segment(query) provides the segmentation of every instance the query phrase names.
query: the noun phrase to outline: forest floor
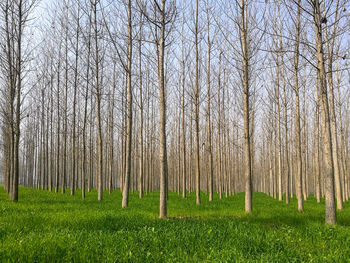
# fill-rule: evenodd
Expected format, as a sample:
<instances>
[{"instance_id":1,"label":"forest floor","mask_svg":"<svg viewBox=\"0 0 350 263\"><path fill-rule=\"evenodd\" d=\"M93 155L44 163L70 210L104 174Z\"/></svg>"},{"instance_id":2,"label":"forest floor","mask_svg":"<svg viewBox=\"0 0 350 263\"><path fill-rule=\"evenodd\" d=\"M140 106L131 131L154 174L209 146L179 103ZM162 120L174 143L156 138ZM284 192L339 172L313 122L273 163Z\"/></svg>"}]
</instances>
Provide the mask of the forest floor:
<instances>
[{"instance_id":1,"label":"forest floor","mask_svg":"<svg viewBox=\"0 0 350 263\"><path fill-rule=\"evenodd\" d=\"M76 196L71 196L68 188L66 195L20 187L19 192L19 203L11 203L2 186L0 186L0 261L11 262L228 262L350 262L350 203L344 203L344 211L338 211L338 226L332 227L324 225L324 203L318 204L312 196L304 204L305 212L297 212L297 203L294 199L287 205L261 193L255 193L253 199L253 212L247 216L244 212L244 193L219 200L217 194L212 202L207 202L208 196L202 193L200 206L196 206L194 192L184 200L175 193L169 193L168 210L169 220L158 220L159 192L154 192L140 200L136 192L130 194L129 208L121 210L121 194L118 190L111 194L105 192L103 201L98 203L96 191L87 194L86 199L81 201L81 191L76 191Z\"/></svg>"}]
</instances>

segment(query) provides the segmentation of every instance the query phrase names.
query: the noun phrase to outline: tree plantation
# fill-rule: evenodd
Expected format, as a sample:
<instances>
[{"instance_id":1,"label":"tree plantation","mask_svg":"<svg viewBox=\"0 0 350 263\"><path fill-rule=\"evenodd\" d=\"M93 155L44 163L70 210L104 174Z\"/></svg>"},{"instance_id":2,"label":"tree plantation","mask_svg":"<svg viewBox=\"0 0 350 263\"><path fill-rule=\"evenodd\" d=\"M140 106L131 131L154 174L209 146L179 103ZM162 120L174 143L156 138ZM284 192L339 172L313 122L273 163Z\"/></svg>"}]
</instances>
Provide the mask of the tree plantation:
<instances>
[{"instance_id":1,"label":"tree plantation","mask_svg":"<svg viewBox=\"0 0 350 263\"><path fill-rule=\"evenodd\" d=\"M350 258L350 212L349 208L350 186L350 2L345 0L104 0L0 0L0 261L39 262L101 261L106 262L189 262L235 261L252 262L347 262Z\"/></svg>"}]
</instances>

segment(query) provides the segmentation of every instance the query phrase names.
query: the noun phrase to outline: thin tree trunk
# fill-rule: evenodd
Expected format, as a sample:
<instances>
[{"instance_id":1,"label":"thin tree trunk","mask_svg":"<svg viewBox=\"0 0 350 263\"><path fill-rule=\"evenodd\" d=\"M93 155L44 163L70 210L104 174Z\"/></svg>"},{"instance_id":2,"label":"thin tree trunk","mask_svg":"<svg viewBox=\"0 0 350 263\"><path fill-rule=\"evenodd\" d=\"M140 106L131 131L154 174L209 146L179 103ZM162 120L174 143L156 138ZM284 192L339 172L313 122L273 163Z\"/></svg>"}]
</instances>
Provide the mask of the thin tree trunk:
<instances>
[{"instance_id":1,"label":"thin tree trunk","mask_svg":"<svg viewBox=\"0 0 350 263\"><path fill-rule=\"evenodd\" d=\"M208 46L207 79L207 121L208 143L209 165L209 201L213 201L213 163L212 142L211 120L211 65L211 48L210 31L209 10L209 3L207 0L206 4L207 10L207 38Z\"/></svg>"},{"instance_id":2,"label":"thin tree trunk","mask_svg":"<svg viewBox=\"0 0 350 263\"><path fill-rule=\"evenodd\" d=\"M68 6L66 6L66 15L67 15L65 23L66 23L65 38L65 84L64 105L64 131L63 162L63 170L61 182L61 191L63 195L65 192L67 173L67 139L68 119Z\"/></svg>"},{"instance_id":3,"label":"thin tree trunk","mask_svg":"<svg viewBox=\"0 0 350 263\"><path fill-rule=\"evenodd\" d=\"M277 130L277 137L278 157L278 191L279 201L283 201L282 182L282 153L281 149L282 145L281 140L281 131L280 102L280 98L279 94L280 90L280 70L279 57L277 54L276 61L276 79L275 96L276 110L277 118L277 122L276 126Z\"/></svg>"},{"instance_id":4,"label":"thin tree trunk","mask_svg":"<svg viewBox=\"0 0 350 263\"><path fill-rule=\"evenodd\" d=\"M61 88L60 83L60 79L61 59L61 43L60 41L59 50L59 54L57 70L57 98L56 102L57 106L57 116L56 143L56 162L55 167L56 165L55 172L55 192L58 193L59 184L60 176L60 139L61 135L60 126L60 122L61 118L60 113L60 90Z\"/></svg>"},{"instance_id":5,"label":"thin tree trunk","mask_svg":"<svg viewBox=\"0 0 350 263\"><path fill-rule=\"evenodd\" d=\"M14 133L15 131L14 144L14 168L13 173L14 171L13 177L14 175L13 184L13 189L11 199L16 202L18 201L18 195L19 173L19 153L20 133L20 129L21 111L20 107L22 103L21 98L22 90L21 92L22 84L22 42L22 26L24 21L23 14L23 6L22 8L23 1L21 0L18 3L18 30L17 34L18 34L17 38L16 71L17 84L16 91L16 99L15 122L15 126Z\"/></svg>"},{"instance_id":6,"label":"thin tree trunk","mask_svg":"<svg viewBox=\"0 0 350 263\"><path fill-rule=\"evenodd\" d=\"M81 184L82 198L84 201L85 197L85 177L87 173L87 147L86 136L87 116L88 104L89 84L90 64L91 42L91 35L90 37L91 31L91 24L89 24L88 37L87 42L88 40L87 47L87 55L86 60L87 58L87 63L86 76L85 74L86 81L85 86L86 84L85 94L84 111L83 128L83 132L82 130L83 136L83 154L82 175Z\"/></svg>"},{"instance_id":7,"label":"thin tree trunk","mask_svg":"<svg viewBox=\"0 0 350 263\"><path fill-rule=\"evenodd\" d=\"M283 102L284 108L283 106L284 114L284 128L285 134L284 134L285 162L285 185L286 203L289 204L289 192L290 170L289 156L288 139L288 110L287 99L286 82L284 68L284 51L282 39L282 24L280 14L280 5L278 1L278 16L280 27L280 33L281 35L279 39L279 44L281 52L281 74L283 89Z\"/></svg>"},{"instance_id":8,"label":"thin tree trunk","mask_svg":"<svg viewBox=\"0 0 350 263\"><path fill-rule=\"evenodd\" d=\"M199 78L199 60L198 39L198 26L199 4L199 0L196 0L196 6L195 27L195 81L195 129L196 151L196 204L200 206L200 153L199 132Z\"/></svg>"},{"instance_id":9,"label":"thin tree trunk","mask_svg":"<svg viewBox=\"0 0 350 263\"><path fill-rule=\"evenodd\" d=\"M139 141L140 139L139 146L139 198L143 198L143 191L144 187L143 183L144 179L144 158L143 151L144 153L143 142L144 138L143 137L143 99L142 94L143 90L142 85L142 44L141 40L142 36L142 14L141 12L140 18L139 47L139 93L140 115L140 129L139 134L140 136Z\"/></svg>"},{"instance_id":10,"label":"thin tree trunk","mask_svg":"<svg viewBox=\"0 0 350 263\"><path fill-rule=\"evenodd\" d=\"M185 23L184 18L184 11L185 13L184 6L184 0L182 3L182 21L181 42L181 64L182 82L181 80L182 88L181 103L182 103L181 107L182 119L182 168L182 197L186 199L186 171L187 173L186 166L186 138L185 117L185 68L184 47L184 27Z\"/></svg>"},{"instance_id":11,"label":"thin tree trunk","mask_svg":"<svg viewBox=\"0 0 350 263\"><path fill-rule=\"evenodd\" d=\"M95 0L92 4L94 18L93 22L94 32L95 58L95 81L96 103L96 111L97 133L97 171L96 178L98 197L98 201L102 201L103 195L103 184L102 180L103 166L103 149L102 130L101 107L101 91L99 75L100 60L99 53L98 38L99 38L98 34L97 11L97 1Z\"/></svg>"},{"instance_id":12,"label":"thin tree trunk","mask_svg":"<svg viewBox=\"0 0 350 263\"><path fill-rule=\"evenodd\" d=\"M166 0L162 0L161 4L160 15L160 38L157 44L157 50L159 45L158 56L158 81L159 93L160 115L160 136L159 140L160 154L159 158L160 160L160 209L159 218L167 218L167 183L168 171L167 154L166 131L166 101L164 67L164 62L165 40L165 29L166 23L165 18L166 14L165 5Z\"/></svg>"},{"instance_id":13,"label":"thin tree trunk","mask_svg":"<svg viewBox=\"0 0 350 263\"><path fill-rule=\"evenodd\" d=\"M296 35L295 46L294 69L294 85L296 104L295 129L296 151L297 164L296 183L296 193L298 201L298 210L303 211L302 187L302 164L301 143L301 139L300 116L300 110L299 87L299 80L298 76L299 66L299 49L300 27L300 19L301 9L300 5L302 0L298 0L297 9Z\"/></svg>"},{"instance_id":14,"label":"thin tree trunk","mask_svg":"<svg viewBox=\"0 0 350 263\"><path fill-rule=\"evenodd\" d=\"M71 172L72 170L71 187L71 195L75 195L75 190L76 184L75 186L76 170L76 156L77 152L76 147L76 108L77 100L78 78L78 73L79 51L79 44L80 16L80 6L78 6L77 21L76 33L75 42L76 40L75 47L75 58L74 79L74 85L73 90L74 88L73 101L73 115L72 136L72 165Z\"/></svg>"},{"instance_id":15,"label":"thin tree trunk","mask_svg":"<svg viewBox=\"0 0 350 263\"><path fill-rule=\"evenodd\" d=\"M132 86L131 79L132 73L131 75L132 65L132 26L131 0L129 0L128 3L128 40L127 63L127 92L128 100L127 123L127 131L126 154L126 163L125 180L123 190L122 208L128 207L129 193L130 182L131 172L131 156L132 148L131 150L132 144L132 105L133 101Z\"/></svg>"},{"instance_id":16,"label":"thin tree trunk","mask_svg":"<svg viewBox=\"0 0 350 263\"><path fill-rule=\"evenodd\" d=\"M249 77L249 58L250 56L248 50L247 33L247 4L245 0L241 0L240 8L241 22L240 20L241 43L242 47L243 69L243 108L244 130L244 144L245 160L244 164L245 170L245 211L248 213L252 211L252 178L251 155L251 149L250 126L250 109L249 102L250 98Z\"/></svg>"},{"instance_id":17,"label":"thin tree trunk","mask_svg":"<svg viewBox=\"0 0 350 263\"><path fill-rule=\"evenodd\" d=\"M320 161L319 140L320 140L319 135L319 78L317 78L316 93L316 103L315 108L316 106L315 119L315 128L314 132L315 160L315 192L316 198L318 203L320 203L320 194L321 196L320 189L320 167L321 159Z\"/></svg>"}]
</instances>

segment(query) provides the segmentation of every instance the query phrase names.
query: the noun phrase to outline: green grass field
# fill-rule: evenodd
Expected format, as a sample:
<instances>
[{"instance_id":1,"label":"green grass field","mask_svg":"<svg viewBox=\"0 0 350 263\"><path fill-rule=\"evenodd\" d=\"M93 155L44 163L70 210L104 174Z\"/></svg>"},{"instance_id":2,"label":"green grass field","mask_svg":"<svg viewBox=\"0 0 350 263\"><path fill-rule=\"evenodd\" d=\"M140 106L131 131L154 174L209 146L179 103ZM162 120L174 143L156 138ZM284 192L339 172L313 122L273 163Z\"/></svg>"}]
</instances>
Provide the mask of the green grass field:
<instances>
[{"instance_id":1,"label":"green grass field","mask_svg":"<svg viewBox=\"0 0 350 263\"><path fill-rule=\"evenodd\" d=\"M12 203L2 187L0 187L0 262L7 262L350 262L350 205L346 202L344 211L338 212L338 224L335 228L324 225L324 204L319 204L312 198L305 202L305 212L301 213L297 212L297 204L294 198L289 206L260 193L255 193L253 200L253 212L247 216L244 212L244 194L241 193L220 201L216 195L214 202L208 203L206 194L202 194L202 204L196 207L194 193L184 200L175 193L169 193L168 210L169 219L165 220L158 219L159 192L155 192L140 200L136 192L131 194L129 208L121 210L121 194L118 190L110 194L105 191L103 202L97 202L97 192L87 193L86 201L81 200L80 192L76 191L76 196L70 196L69 191L64 195L20 187L19 203Z\"/></svg>"}]
</instances>

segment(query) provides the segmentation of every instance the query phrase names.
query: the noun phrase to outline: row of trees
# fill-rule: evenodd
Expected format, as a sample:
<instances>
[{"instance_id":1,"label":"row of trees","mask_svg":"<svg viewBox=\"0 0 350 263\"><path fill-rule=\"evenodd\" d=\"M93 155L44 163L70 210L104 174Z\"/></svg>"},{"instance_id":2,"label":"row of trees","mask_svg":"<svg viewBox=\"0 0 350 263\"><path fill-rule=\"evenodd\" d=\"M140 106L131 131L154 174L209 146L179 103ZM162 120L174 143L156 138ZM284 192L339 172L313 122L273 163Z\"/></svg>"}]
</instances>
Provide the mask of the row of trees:
<instances>
[{"instance_id":1,"label":"row of trees","mask_svg":"<svg viewBox=\"0 0 350 263\"><path fill-rule=\"evenodd\" d=\"M63 0L54 2L44 7L33 0L6 1L1 2L1 82L2 166L3 184L13 200L18 200L18 184L64 193L67 187L74 196L76 188L81 188L83 199L86 191L97 188L98 200L103 200L103 190L120 188L123 194L122 207L128 207L129 190L138 190L140 198L151 191L160 190L160 218L167 217L166 203L168 190L176 191L185 198L187 192L196 191L196 203L200 205L200 191L208 192L210 202L217 191L220 199L241 191L245 191L245 211L252 211L252 191L260 191L287 202L296 194L299 210L303 211L303 200L313 193L319 202L325 196L326 223L336 224L336 208L343 209L342 203L348 200L350 191L349 163L350 159L350 103L348 57L349 4L346 0L327 1L313 0L273 1L259 2L243 0L235 1L140 1ZM34 7L47 15L39 20L32 11Z\"/></svg>"}]
</instances>

